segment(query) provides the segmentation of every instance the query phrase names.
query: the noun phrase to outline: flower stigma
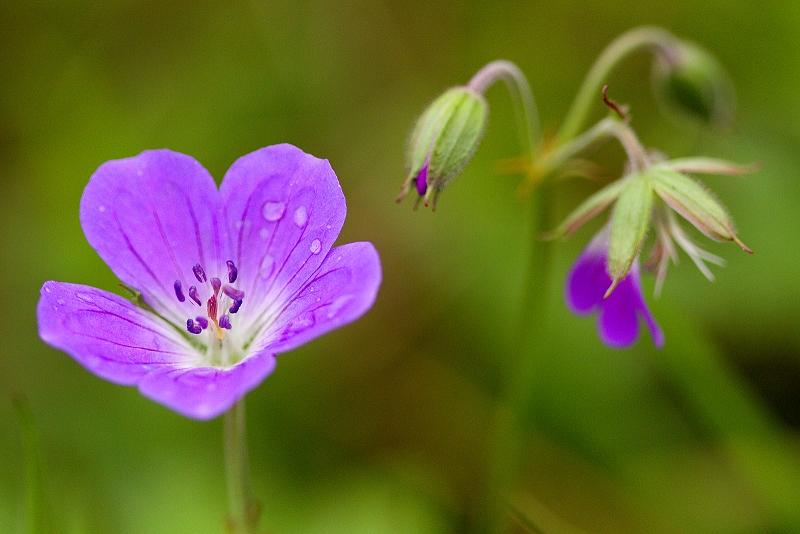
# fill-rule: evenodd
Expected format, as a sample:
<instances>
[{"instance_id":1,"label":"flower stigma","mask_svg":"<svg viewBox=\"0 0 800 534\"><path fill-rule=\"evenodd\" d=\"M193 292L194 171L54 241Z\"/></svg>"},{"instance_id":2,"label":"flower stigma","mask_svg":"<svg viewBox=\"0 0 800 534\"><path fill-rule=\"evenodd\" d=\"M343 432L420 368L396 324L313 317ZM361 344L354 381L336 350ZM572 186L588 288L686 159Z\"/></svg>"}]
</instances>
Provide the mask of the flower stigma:
<instances>
[{"instance_id":1,"label":"flower stigma","mask_svg":"<svg viewBox=\"0 0 800 534\"><path fill-rule=\"evenodd\" d=\"M203 330L208 330L211 335L210 347L213 356L218 353L219 345L225 338L225 330L232 330L230 315L238 312L244 299L244 292L228 284L223 284L220 278L216 277L207 278L205 269L198 263L192 267L192 271L199 284L190 286L188 292L191 302L202 309L205 300L205 315L187 318L186 329L190 334L199 335ZM238 269L231 259L225 262L227 280L231 285L238 279ZM175 280L174 284L175 296L180 303L186 302L186 297L183 291L183 283L179 280Z\"/></svg>"}]
</instances>

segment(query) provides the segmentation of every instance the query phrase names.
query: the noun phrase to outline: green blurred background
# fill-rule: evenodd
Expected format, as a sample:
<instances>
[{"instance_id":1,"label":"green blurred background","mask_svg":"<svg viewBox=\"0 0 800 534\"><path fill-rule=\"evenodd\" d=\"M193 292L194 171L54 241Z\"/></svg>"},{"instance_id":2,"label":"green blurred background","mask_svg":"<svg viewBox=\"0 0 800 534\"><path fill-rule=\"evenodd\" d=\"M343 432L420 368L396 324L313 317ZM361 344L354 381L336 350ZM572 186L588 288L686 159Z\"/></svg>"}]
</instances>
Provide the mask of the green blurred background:
<instances>
[{"instance_id":1,"label":"green blurred background","mask_svg":"<svg viewBox=\"0 0 800 534\"><path fill-rule=\"evenodd\" d=\"M800 11L797 1L660 0L450 2L410 1L264 2L66 1L3 2L0 8L0 325L0 532L21 532L25 507L22 430L10 398L26 395L40 431L54 533L220 533L226 510L220 418L204 424L183 418L126 388L104 382L37 338L35 308L41 283L52 278L118 291L116 280L83 237L78 218L79 198L90 175L103 162L163 146L192 155L219 179L235 159L262 146L287 141L331 162L347 198L349 214L339 241L371 240L381 253L385 278L375 307L360 321L280 357L277 371L247 397L253 484L264 505L263 528L276 533L397 533L482 532L500 471L518 475L515 508L545 533L800 533ZM530 245L530 203L516 198L519 176L499 174L497 161L521 154L512 108L504 87L490 89L491 120L483 145L466 171L442 196L436 214L393 203L403 178L406 135L427 103L495 58L512 59L529 76L547 132L556 130L592 60L616 35L640 24L656 24L705 46L726 66L738 91L739 109L737 130L723 135L663 117L650 92L648 55L635 56L611 76L611 97L631 105L634 126L643 141L673 156L705 155L763 164L763 171L746 178L709 178L705 181L729 207L752 257L730 244L709 244L709 250L729 260L712 285L686 259L670 273L661 299L652 299L652 276L644 279L648 299L667 336L666 348L657 352L646 334L631 351L611 351L599 343L592 320L570 316L561 298L564 273L598 224L555 246L547 302L547 323L523 362L516 354L520 304ZM527 392L518 448L500 433L508 388L524 367ZM574 180L555 187L553 211L561 217L599 185ZM594 155L614 175L622 166L623 152L613 144ZM512 521L506 532L526 532Z\"/></svg>"}]
</instances>

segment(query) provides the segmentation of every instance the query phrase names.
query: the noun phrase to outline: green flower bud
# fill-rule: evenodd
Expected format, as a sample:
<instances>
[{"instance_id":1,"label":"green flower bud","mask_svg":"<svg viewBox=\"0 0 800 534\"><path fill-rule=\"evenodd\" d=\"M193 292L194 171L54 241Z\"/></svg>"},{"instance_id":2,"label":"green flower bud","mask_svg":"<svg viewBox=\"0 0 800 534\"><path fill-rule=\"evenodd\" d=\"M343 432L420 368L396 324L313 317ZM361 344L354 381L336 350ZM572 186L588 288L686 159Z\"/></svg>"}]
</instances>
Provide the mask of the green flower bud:
<instances>
[{"instance_id":1,"label":"green flower bud","mask_svg":"<svg viewBox=\"0 0 800 534\"><path fill-rule=\"evenodd\" d=\"M407 177L397 201L400 202L414 186L427 207L432 194L434 210L439 192L461 172L470 160L479 145L484 133L488 117L488 105L482 96L464 87L457 87L449 90L435 100L423 113L411 134L407 155Z\"/></svg>"},{"instance_id":2,"label":"green flower bud","mask_svg":"<svg viewBox=\"0 0 800 534\"><path fill-rule=\"evenodd\" d=\"M656 95L668 109L672 109L685 116L705 124L709 124L725 129L732 125L735 108L735 97L732 84L724 69L707 51L692 43L681 41L677 46L660 51L653 65L652 78Z\"/></svg>"},{"instance_id":3,"label":"green flower bud","mask_svg":"<svg viewBox=\"0 0 800 534\"><path fill-rule=\"evenodd\" d=\"M702 185L682 173L664 168L652 168L648 172L654 190L670 207L690 222L705 235L715 240L722 241L734 241L748 252L753 252L742 243L736 235L731 218L722 204Z\"/></svg>"},{"instance_id":4,"label":"green flower bud","mask_svg":"<svg viewBox=\"0 0 800 534\"><path fill-rule=\"evenodd\" d=\"M605 297L609 296L618 283L622 281L628 273L642 246L650 218L653 194L650 181L645 173L640 172L630 175L624 179L625 184L617 200L612 214L611 231L608 255L608 273L612 279L612 285L608 288Z\"/></svg>"}]
</instances>

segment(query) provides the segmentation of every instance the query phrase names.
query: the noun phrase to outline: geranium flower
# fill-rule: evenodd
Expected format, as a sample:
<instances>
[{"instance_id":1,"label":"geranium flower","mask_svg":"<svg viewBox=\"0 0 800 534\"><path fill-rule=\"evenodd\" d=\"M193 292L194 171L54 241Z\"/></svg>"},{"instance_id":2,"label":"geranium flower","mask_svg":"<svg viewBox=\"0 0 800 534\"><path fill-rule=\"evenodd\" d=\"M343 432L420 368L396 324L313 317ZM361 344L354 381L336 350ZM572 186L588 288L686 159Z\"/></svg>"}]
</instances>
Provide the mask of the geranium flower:
<instances>
[{"instance_id":1,"label":"geranium flower","mask_svg":"<svg viewBox=\"0 0 800 534\"><path fill-rule=\"evenodd\" d=\"M565 291L565 299L571 311L578 315L587 315L598 311L597 326L599 337L603 343L613 348L625 348L631 346L637 340L639 332L639 316L643 318L657 348L663 347L665 339L662 331L650 312L644 300L641 286L638 256L634 261L629 272L608 297L603 298L612 283L612 279L607 270L608 260L608 251L611 227L608 223L591 241L574 263L567 277Z\"/></svg>"},{"instance_id":2,"label":"geranium flower","mask_svg":"<svg viewBox=\"0 0 800 534\"><path fill-rule=\"evenodd\" d=\"M93 287L50 281L43 285L37 311L40 336L46 343L65 351L91 372L114 383L137 386L143 395L181 414L196 419L210 419L224 412L274 370L277 356L359 317L373 305L381 280L380 260L373 245L364 241L332 248L346 217L345 199L331 165L288 144L262 148L237 160L227 172L218 191L212 176L194 158L167 150L148 151L131 158L106 162L94 173L84 191L80 206L80 220L88 241L124 284L140 292L140 305Z\"/></svg>"}]
</instances>

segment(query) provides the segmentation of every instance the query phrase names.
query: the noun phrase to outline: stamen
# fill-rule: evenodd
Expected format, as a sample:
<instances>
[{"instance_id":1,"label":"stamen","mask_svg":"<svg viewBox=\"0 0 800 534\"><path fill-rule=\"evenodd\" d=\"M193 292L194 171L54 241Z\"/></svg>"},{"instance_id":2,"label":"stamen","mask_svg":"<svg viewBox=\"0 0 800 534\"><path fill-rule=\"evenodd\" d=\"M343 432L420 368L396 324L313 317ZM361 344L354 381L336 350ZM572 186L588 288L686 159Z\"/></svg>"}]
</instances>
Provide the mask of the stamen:
<instances>
[{"instance_id":1,"label":"stamen","mask_svg":"<svg viewBox=\"0 0 800 534\"><path fill-rule=\"evenodd\" d=\"M212 286L214 290L215 295L219 294L219 291L222 284L221 285L221 280L218 278L211 278L210 281Z\"/></svg>"},{"instance_id":2,"label":"stamen","mask_svg":"<svg viewBox=\"0 0 800 534\"><path fill-rule=\"evenodd\" d=\"M234 314L238 312L240 307L241 306L243 301L241 300L235 300L233 305L228 310L230 314Z\"/></svg>"},{"instance_id":3,"label":"stamen","mask_svg":"<svg viewBox=\"0 0 800 534\"><path fill-rule=\"evenodd\" d=\"M174 290L177 298L180 302L184 302L185 300L185 296L182 290L182 285L180 281L181 280L175 280L174 285Z\"/></svg>"},{"instance_id":4,"label":"stamen","mask_svg":"<svg viewBox=\"0 0 800 534\"><path fill-rule=\"evenodd\" d=\"M234 283L238 276L238 270L233 261L229 260L226 263L228 270L228 277L229 283Z\"/></svg>"},{"instance_id":5,"label":"stamen","mask_svg":"<svg viewBox=\"0 0 800 534\"><path fill-rule=\"evenodd\" d=\"M230 323L228 315L224 314L219 318L219 326L222 328L230 330L231 328L231 323Z\"/></svg>"},{"instance_id":6,"label":"stamen","mask_svg":"<svg viewBox=\"0 0 800 534\"><path fill-rule=\"evenodd\" d=\"M187 320L187 331L193 334L199 334L202 332L203 328L199 324L195 324L194 320L190 318L190 319Z\"/></svg>"},{"instance_id":7,"label":"stamen","mask_svg":"<svg viewBox=\"0 0 800 534\"><path fill-rule=\"evenodd\" d=\"M217 299L215 295L212 295L207 302L207 315L212 321L216 321L217 315Z\"/></svg>"},{"instance_id":8,"label":"stamen","mask_svg":"<svg viewBox=\"0 0 800 534\"><path fill-rule=\"evenodd\" d=\"M205 283L207 279L204 271L200 264L198 262L192 269L195 276L200 283Z\"/></svg>"},{"instance_id":9,"label":"stamen","mask_svg":"<svg viewBox=\"0 0 800 534\"><path fill-rule=\"evenodd\" d=\"M202 304L201 300L200 300L198 295L197 288L194 286L190 286L189 291L189 297L199 306L203 305Z\"/></svg>"},{"instance_id":10,"label":"stamen","mask_svg":"<svg viewBox=\"0 0 800 534\"><path fill-rule=\"evenodd\" d=\"M204 330L208 327L208 321L205 317L199 316L195 318L196 323Z\"/></svg>"},{"instance_id":11,"label":"stamen","mask_svg":"<svg viewBox=\"0 0 800 534\"><path fill-rule=\"evenodd\" d=\"M224 294L231 298L231 299L241 301L245 296L243 291L236 289L229 285L225 285L222 289Z\"/></svg>"}]
</instances>

